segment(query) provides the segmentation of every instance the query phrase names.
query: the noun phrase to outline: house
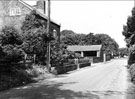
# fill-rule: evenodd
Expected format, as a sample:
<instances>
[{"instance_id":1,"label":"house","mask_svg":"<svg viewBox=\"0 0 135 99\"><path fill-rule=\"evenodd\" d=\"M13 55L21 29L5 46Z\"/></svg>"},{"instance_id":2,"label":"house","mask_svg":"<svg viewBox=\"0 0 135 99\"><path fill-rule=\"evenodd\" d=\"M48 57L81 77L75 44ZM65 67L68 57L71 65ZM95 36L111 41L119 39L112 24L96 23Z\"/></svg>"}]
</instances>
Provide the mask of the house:
<instances>
[{"instance_id":1,"label":"house","mask_svg":"<svg viewBox=\"0 0 135 99\"><path fill-rule=\"evenodd\" d=\"M67 50L72 51L76 53L80 53L81 55L81 57L85 57L92 58L92 61L95 62L102 62L103 60L104 55L103 57L102 45L83 45L85 46L77 45L71 45L73 46L69 46L68 45Z\"/></svg>"},{"instance_id":2,"label":"house","mask_svg":"<svg viewBox=\"0 0 135 99\"><path fill-rule=\"evenodd\" d=\"M30 14L31 11L36 10L36 14L40 16L40 18L42 18L47 24L47 20L48 18L46 14L47 14L45 10L47 10L44 8L46 8L44 0L38 0L35 6L31 6L22 0L0 0L0 29L2 29L2 27L7 26L13 26L19 30L21 30L22 23L24 20L27 14ZM58 35L59 38L60 34L60 24L57 22L51 19L51 26L50 24L51 29L50 32L51 32L55 31Z\"/></svg>"}]
</instances>

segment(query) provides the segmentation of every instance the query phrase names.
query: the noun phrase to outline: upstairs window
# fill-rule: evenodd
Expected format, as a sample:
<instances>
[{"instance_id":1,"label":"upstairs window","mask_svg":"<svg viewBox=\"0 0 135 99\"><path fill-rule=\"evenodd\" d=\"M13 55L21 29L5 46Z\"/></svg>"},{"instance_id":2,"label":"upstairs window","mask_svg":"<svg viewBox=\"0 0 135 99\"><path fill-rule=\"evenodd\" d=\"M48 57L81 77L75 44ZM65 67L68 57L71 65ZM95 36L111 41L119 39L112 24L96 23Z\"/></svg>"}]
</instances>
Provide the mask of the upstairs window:
<instances>
[{"instance_id":1,"label":"upstairs window","mask_svg":"<svg viewBox=\"0 0 135 99\"><path fill-rule=\"evenodd\" d=\"M14 7L16 8L10 8L10 12L9 15L12 16L21 15L21 9L18 7Z\"/></svg>"}]
</instances>

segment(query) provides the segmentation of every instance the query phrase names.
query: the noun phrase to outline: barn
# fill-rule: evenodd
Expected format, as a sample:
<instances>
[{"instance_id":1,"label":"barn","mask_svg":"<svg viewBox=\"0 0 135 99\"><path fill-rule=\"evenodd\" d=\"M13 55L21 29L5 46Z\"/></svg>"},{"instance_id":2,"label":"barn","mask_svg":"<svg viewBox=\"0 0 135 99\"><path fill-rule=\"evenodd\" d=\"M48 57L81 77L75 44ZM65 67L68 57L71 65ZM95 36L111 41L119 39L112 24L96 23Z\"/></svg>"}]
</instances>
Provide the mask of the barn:
<instances>
[{"instance_id":1,"label":"barn","mask_svg":"<svg viewBox=\"0 0 135 99\"><path fill-rule=\"evenodd\" d=\"M82 54L81 55L81 57L85 58L86 57L91 59L92 61L92 62L96 63L99 62L103 62L105 57L104 56L102 48L102 45L71 45L73 46L69 46L68 45L67 50L72 51L76 53Z\"/></svg>"}]
</instances>

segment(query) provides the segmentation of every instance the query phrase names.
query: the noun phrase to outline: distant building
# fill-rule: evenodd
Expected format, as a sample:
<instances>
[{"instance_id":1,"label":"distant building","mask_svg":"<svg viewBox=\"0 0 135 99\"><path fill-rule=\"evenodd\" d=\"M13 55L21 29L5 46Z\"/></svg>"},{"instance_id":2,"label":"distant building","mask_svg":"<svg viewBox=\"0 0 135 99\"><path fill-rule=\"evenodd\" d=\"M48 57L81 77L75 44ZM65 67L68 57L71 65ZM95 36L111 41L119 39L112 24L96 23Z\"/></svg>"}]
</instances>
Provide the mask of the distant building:
<instances>
[{"instance_id":1,"label":"distant building","mask_svg":"<svg viewBox=\"0 0 135 99\"><path fill-rule=\"evenodd\" d=\"M5 26L13 26L18 29L20 29L21 25L22 27L22 23L24 20L26 15L27 15L28 13L29 15L32 10L36 10L36 12L41 18L47 22L46 7L47 6L44 6L46 2L45 2L42 0L38 0L36 5L35 6L31 6L23 1L24 0L0 0L0 29ZM52 27L51 32L53 32L55 30L59 36L60 34L60 24L56 22L51 19L51 29Z\"/></svg>"},{"instance_id":2,"label":"distant building","mask_svg":"<svg viewBox=\"0 0 135 99\"><path fill-rule=\"evenodd\" d=\"M101 55L101 51L102 45L87 45L83 46L77 45L72 45L74 46L69 46L66 48L70 51L77 52L75 53L80 53L81 55L81 57L100 57Z\"/></svg>"},{"instance_id":3,"label":"distant building","mask_svg":"<svg viewBox=\"0 0 135 99\"><path fill-rule=\"evenodd\" d=\"M67 50L72 51L78 53L82 54L81 55L81 57L87 57L92 58L94 62L99 62L103 61L103 54L102 45L87 45L83 46L79 45L71 45L73 46L69 46L68 45Z\"/></svg>"}]
</instances>

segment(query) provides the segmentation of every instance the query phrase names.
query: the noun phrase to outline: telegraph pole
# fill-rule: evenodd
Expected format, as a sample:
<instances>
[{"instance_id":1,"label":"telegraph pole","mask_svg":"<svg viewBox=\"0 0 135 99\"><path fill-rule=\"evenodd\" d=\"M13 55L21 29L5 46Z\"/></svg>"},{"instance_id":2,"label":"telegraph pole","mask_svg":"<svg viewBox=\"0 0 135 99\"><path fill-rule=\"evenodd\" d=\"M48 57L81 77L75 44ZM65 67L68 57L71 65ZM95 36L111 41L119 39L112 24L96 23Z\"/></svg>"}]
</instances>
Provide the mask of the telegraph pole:
<instances>
[{"instance_id":1,"label":"telegraph pole","mask_svg":"<svg viewBox=\"0 0 135 99\"><path fill-rule=\"evenodd\" d=\"M135 6L135 0L134 1L134 8Z\"/></svg>"},{"instance_id":2,"label":"telegraph pole","mask_svg":"<svg viewBox=\"0 0 135 99\"><path fill-rule=\"evenodd\" d=\"M47 65L46 63L48 71L50 70L50 65L51 67L50 62L50 0L48 0L47 5L48 5L47 10L48 14L47 27L47 35L49 39L47 42L47 62L46 60Z\"/></svg>"}]
</instances>

